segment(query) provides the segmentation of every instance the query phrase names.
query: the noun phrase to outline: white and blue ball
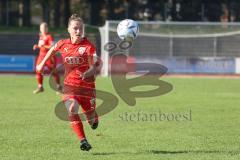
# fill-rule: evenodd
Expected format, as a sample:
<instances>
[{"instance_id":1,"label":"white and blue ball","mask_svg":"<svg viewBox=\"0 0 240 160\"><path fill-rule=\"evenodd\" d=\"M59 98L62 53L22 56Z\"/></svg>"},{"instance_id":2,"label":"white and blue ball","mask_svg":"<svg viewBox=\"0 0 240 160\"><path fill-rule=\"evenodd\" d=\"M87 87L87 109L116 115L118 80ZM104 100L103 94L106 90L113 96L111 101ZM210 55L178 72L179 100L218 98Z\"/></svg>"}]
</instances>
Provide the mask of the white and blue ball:
<instances>
[{"instance_id":1,"label":"white and blue ball","mask_svg":"<svg viewBox=\"0 0 240 160\"><path fill-rule=\"evenodd\" d=\"M136 38L139 31L139 26L137 22L133 20L129 19L125 19L121 21L120 21L117 27L117 33L120 39L128 41L131 41Z\"/></svg>"}]
</instances>

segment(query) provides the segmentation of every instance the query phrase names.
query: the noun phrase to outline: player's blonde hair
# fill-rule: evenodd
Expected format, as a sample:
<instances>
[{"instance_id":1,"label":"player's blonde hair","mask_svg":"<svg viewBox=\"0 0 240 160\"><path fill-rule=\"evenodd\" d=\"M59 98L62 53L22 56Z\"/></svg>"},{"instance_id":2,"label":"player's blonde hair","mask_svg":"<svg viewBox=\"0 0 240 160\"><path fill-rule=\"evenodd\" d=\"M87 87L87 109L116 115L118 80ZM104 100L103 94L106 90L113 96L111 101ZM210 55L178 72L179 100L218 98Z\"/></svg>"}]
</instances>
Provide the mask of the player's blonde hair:
<instances>
[{"instance_id":1,"label":"player's blonde hair","mask_svg":"<svg viewBox=\"0 0 240 160\"><path fill-rule=\"evenodd\" d=\"M83 20L82 19L79 15L75 13L76 14L72 14L71 17L70 16L68 23L68 27L71 23L71 21L78 21L82 24L83 24Z\"/></svg>"},{"instance_id":2,"label":"player's blonde hair","mask_svg":"<svg viewBox=\"0 0 240 160\"><path fill-rule=\"evenodd\" d=\"M42 25L46 27L48 27L48 24L45 22L43 22L39 25Z\"/></svg>"},{"instance_id":3,"label":"player's blonde hair","mask_svg":"<svg viewBox=\"0 0 240 160\"><path fill-rule=\"evenodd\" d=\"M40 31L40 35L41 34L44 32L48 33L48 24L46 22L42 22L41 24L40 22L40 28L39 26Z\"/></svg>"}]
</instances>

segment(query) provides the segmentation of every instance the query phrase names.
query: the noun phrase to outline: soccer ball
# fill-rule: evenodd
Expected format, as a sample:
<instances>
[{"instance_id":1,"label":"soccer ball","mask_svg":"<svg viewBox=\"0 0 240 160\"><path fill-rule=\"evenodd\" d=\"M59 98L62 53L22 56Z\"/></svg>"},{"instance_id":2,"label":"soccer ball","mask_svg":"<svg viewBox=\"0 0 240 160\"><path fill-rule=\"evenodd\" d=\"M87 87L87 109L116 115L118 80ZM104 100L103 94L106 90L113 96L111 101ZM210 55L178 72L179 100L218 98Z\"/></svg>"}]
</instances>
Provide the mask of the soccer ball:
<instances>
[{"instance_id":1,"label":"soccer ball","mask_svg":"<svg viewBox=\"0 0 240 160\"><path fill-rule=\"evenodd\" d=\"M121 21L120 21L117 27L117 33L120 39L128 41L131 41L136 38L139 31L139 26L137 22L133 20L129 19L125 19Z\"/></svg>"}]
</instances>

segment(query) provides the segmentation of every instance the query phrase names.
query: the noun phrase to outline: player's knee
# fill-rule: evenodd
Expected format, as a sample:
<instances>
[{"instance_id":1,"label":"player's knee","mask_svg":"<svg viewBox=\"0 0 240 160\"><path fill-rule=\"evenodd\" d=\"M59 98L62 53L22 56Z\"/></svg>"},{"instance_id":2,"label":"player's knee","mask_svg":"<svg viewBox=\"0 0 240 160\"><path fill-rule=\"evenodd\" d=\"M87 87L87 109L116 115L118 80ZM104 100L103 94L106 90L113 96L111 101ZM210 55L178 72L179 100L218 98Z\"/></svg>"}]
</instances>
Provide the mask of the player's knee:
<instances>
[{"instance_id":1,"label":"player's knee","mask_svg":"<svg viewBox=\"0 0 240 160\"><path fill-rule=\"evenodd\" d=\"M42 77L42 73L38 72L36 72L36 78L38 78Z\"/></svg>"},{"instance_id":2,"label":"player's knee","mask_svg":"<svg viewBox=\"0 0 240 160\"><path fill-rule=\"evenodd\" d=\"M66 101L65 100L65 105L69 114L78 114L79 106L78 102L74 99L70 99Z\"/></svg>"}]
</instances>

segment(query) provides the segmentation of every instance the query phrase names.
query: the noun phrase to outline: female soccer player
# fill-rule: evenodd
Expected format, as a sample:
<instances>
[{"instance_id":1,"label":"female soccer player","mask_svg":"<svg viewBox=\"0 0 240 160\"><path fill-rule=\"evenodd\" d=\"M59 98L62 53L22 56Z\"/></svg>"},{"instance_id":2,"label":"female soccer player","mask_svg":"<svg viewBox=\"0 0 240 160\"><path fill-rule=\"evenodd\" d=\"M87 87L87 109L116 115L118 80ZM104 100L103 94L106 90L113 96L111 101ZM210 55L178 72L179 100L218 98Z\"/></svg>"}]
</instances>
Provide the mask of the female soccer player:
<instances>
[{"instance_id":1,"label":"female soccer player","mask_svg":"<svg viewBox=\"0 0 240 160\"><path fill-rule=\"evenodd\" d=\"M86 116L87 120L90 125L92 129L96 129L98 125L98 116L95 111L96 104L95 103L95 76L96 68L98 63L95 59L96 57L96 50L94 46L89 42L87 38L83 37L83 29L84 25L82 20L77 14L73 14L69 19L68 26L68 31L70 35L70 38L58 41L48 52L40 64L36 67L37 71L41 71L44 65L50 57L56 53L56 52L60 52L64 62L65 71L64 86L63 96L63 100L68 111L69 120L73 130L75 132L81 143L80 146L81 150L88 151L91 149L91 145L88 142L85 135L83 125L78 113L79 105L81 105L83 112Z\"/></svg>"},{"instance_id":2,"label":"female soccer player","mask_svg":"<svg viewBox=\"0 0 240 160\"><path fill-rule=\"evenodd\" d=\"M36 44L33 46L33 50L39 49L39 54L37 60L37 65L41 62L47 53L50 48L51 48L53 43L53 39L52 35L48 33L48 27L47 23L44 22L40 24L40 32L38 44ZM60 79L56 69L56 56L52 56L45 64L49 71L52 71L54 78L56 82L58 91L61 91ZM35 94L39 93L44 91L43 84L43 76L41 72L36 71L36 76L38 84L38 88L32 92Z\"/></svg>"}]
</instances>

